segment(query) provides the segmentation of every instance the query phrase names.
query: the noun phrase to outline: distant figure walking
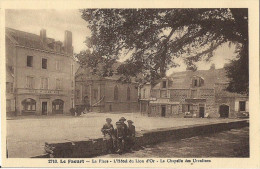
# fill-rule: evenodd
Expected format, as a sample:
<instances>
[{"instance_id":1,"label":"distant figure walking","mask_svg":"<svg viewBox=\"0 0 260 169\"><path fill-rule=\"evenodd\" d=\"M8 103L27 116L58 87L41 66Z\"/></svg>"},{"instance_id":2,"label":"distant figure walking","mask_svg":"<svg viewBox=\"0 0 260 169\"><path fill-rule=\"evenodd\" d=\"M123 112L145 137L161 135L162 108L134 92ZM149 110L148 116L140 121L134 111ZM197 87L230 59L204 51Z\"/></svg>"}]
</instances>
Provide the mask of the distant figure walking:
<instances>
[{"instance_id":1,"label":"distant figure walking","mask_svg":"<svg viewBox=\"0 0 260 169\"><path fill-rule=\"evenodd\" d=\"M127 149L131 150L133 148L135 141L135 126L133 125L133 121L131 120L126 121L128 122L128 128L127 143Z\"/></svg>"},{"instance_id":2,"label":"distant figure walking","mask_svg":"<svg viewBox=\"0 0 260 169\"><path fill-rule=\"evenodd\" d=\"M114 151L114 142L115 138L114 133L114 128L112 124L111 125L112 120L111 118L107 118L106 121L106 122L103 126L101 130L101 132L102 132L104 136L104 140L106 140L107 152L109 153L113 153Z\"/></svg>"}]
</instances>

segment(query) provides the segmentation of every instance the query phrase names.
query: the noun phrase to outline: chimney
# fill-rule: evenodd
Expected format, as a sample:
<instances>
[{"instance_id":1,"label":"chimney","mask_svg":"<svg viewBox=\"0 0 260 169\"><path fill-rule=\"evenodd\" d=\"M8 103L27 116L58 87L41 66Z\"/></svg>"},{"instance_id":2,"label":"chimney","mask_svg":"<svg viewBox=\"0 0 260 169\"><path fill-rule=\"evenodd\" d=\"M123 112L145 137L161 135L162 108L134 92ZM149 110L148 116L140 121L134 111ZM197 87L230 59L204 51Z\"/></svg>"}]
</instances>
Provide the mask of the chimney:
<instances>
[{"instance_id":1,"label":"chimney","mask_svg":"<svg viewBox=\"0 0 260 169\"><path fill-rule=\"evenodd\" d=\"M71 54L73 53L72 44L72 32L71 31L67 31L66 29L65 33L64 46L64 48L65 52Z\"/></svg>"},{"instance_id":2,"label":"chimney","mask_svg":"<svg viewBox=\"0 0 260 169\"><path fill-rule=\"evenodd\" d=\"M46 43L46 30L45 29L41 29L40 32L40 37L42 42L45 43Z\"/></svg>"}]
</instances>

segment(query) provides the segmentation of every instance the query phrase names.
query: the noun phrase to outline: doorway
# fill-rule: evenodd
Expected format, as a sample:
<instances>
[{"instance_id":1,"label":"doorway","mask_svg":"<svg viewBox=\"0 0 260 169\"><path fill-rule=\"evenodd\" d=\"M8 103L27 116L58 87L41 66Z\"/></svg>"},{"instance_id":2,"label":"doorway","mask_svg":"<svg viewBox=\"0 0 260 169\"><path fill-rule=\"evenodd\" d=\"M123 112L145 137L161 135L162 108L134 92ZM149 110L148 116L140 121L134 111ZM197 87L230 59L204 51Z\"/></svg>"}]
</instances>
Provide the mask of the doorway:
<instances>
[{"instance_id":1,"label":"doorway","mask_svg":"<svg viewBox=\"0 0 260 169\"><path fill-rule=\"evenodd\" d=\"M166 106L164 105L162 106L161 107L161 116L164 117L166 116Z\"/></svg>"},{"instance_id":2,"label":"doorway","mask_svg":"<svg viewBox=\"0 0 260 169\"><path fill-rule=\"evenodd\" d=\"M223 118L228 118L229 116L229 106L225 105L220 105L219 109L220 117Z\"/></svg>"},{"instance_id":3,"label":"doorway","mask_svg":"<svg viewBox=\"0 0 260 169\"><path fill-rule=\"evenodd\" d=\"M204 118L205 114L205 108L203 107L199 107L199 116L200 118Z\"/></svg>"},{"instance_id":4,"label":"doorway","mask_svg":"<svg viewBox=\"0 0 260 169\"><path fill-rule=\"evenodd\" d=\"M42 115L47 115L47 102L42 102Z\"/></svg>"}]
</instances>

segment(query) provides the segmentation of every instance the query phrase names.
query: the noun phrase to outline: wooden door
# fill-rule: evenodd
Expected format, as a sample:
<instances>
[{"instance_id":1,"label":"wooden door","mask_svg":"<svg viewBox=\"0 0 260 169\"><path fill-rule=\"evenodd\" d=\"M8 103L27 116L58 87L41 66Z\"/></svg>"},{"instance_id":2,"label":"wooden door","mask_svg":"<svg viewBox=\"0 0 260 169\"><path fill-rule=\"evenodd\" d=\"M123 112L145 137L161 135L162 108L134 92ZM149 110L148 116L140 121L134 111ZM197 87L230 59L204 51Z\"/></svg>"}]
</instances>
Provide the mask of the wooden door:
<instances>
[{"instance_id":1,"label":"wooden door","mask_svg":"<svg viewBox=\"0 0 260 169\"><path fill-rule=\"evenodd\" d=\"M47 115L47 102L42 102L42 115Z\"/></svg>"}]
</instances>

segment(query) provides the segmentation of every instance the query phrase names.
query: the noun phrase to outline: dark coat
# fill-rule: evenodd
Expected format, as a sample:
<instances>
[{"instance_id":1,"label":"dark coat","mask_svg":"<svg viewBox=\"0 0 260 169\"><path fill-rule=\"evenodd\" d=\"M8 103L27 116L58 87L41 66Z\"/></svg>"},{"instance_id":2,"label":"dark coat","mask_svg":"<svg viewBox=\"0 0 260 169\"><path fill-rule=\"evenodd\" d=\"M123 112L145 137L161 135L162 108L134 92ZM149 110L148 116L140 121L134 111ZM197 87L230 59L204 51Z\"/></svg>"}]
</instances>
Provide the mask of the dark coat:
<instances>
[{"instance_id":1,"label":"dark coat","mask_svg":"<svg viewBox=\"0 0 260 169\"><path fill-rule=\"evenodd\" d=\"M123 127L121 128L116 128L114 131L115 136L117 139L121 139L125 138L125 132Z\"/></svg>"},{"instance_id":2,"label":"dark coat","mask_svg":"<svg viewBox=\"0 0 260 169\"><path fill-rule=\"evenodd\" d=\"M108 123L104 124L101 130L101 131L105 137L105 135L109 135L112 136L114 133L114 128L112 124L106 124Z\"/></svg>"},{"instance_id":3,"label":"dark coat","mask_svg":"<svg viewBox=\"0 0 260 169\"><path fill-rule=\"evenodd\" d=\"M132 125L128 127L128 136L131 137L135 137L135 127L136 126Z\"/></svg>"}]
</instances>

